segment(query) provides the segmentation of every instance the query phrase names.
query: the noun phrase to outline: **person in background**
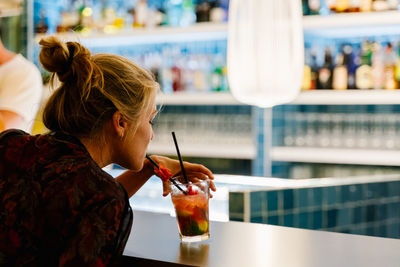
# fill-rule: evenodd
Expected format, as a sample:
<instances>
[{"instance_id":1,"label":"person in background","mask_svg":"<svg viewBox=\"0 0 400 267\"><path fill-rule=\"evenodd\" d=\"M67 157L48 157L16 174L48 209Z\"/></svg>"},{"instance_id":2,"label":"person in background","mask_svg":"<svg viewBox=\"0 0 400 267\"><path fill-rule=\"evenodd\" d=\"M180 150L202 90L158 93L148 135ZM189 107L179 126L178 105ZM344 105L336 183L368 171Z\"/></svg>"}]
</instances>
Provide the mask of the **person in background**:
<instances>
[{"instance_id":1,"label":"person in background","mask_svg":"<svg viewBox=\"0 0 400 267\"><path fill-rule=\"evenodd\" d=\"M29 132L31 131L40 104L42 92L42 80L41 75L37 67L32 63L26 59L20 54L16 54L6 49L2 42L0 32L0 132L4 131L5 129L16 128Z\"/></svg>"},{"instance_id":2,"label":"person in background","mask_svg":"<svg viewBox=\"0 0 400 267\"><path fill-rule=\"evenodd\" d=\"M62 42L52 35L39 41L42 47L39 57L43 67L57 77L61 83L48 100L43 113L43 121L50 133L32 136L20 130L6 130L0 136L0 212L0 266L108 266L116 264L124 249L130 232L133 218L128 199L156 172L146 157L146 150L153 137L152 122L157 113L155 98L159 86L150 73L123 57L109 54L91 54L88 49L76 42ZM189 178L195 175L201 179L213 179L212 171L201 165L184 162L185 170ZM160 156L152 155L152 160L170 170L173 176L181 172L179 161ZM113 163L128 169L115 179L101 168ZM169 195L169 180L163 180L163 196ZM215 192L215 186L211 181L211 189Z\"/></svg>"}]
</instances>

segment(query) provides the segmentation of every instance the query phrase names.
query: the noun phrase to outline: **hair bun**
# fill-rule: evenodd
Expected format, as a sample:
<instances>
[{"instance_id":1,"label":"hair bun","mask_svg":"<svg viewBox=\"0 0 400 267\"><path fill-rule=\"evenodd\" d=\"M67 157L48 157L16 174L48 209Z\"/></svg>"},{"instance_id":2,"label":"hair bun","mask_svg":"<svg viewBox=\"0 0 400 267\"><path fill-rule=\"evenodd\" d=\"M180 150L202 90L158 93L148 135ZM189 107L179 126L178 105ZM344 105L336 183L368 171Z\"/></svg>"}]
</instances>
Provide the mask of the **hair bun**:
<instances>
[{"instance_id":1,"label":"hair bun","mask_svg":"<svg viewBox=\"0 0 400 267\"><path fill-rule=\"evenodd\" d=\"M46 70L50 72L56 73L60 81L65 83L76 75L81 73L75 69L90 64L91 52L77 42L70 42L64 43L58 38L54 36L49 36L41 39L39 43L42 47L41 51L39 55L39 59L41 63Z\"/></svg>"}]
</instances>

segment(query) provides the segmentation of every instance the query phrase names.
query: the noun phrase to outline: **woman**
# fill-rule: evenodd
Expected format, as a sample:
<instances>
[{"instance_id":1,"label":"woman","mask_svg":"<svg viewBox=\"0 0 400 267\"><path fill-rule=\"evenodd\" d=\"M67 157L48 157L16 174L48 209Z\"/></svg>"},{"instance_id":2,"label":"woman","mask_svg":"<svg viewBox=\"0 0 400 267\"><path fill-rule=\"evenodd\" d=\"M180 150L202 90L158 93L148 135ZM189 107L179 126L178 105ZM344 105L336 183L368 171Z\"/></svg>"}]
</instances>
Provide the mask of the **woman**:
<instances>
[{"instance_id":1,"label":"woman","mask_svg":"<svg viewBox=\"0 0 400 267\"><path fill-rule=\"evenodd\" d=\"M36 136L31 136L22 131L12 130L2 132L0 139L0 265L67 266L101 266L115 264L124 249L132 223L132 213L128 200L154 173L153 165L145 158L147 146L153 137L152 120L156 114L155 97L159 87L150 74L132 62L120 56L105 54L92 55L85 47L75 42L64 43L51 36L39 41L42 48L39 58L44 68L58 77L61 84L48 101L44 109L43 120L50 133ZM185 162L185 169L188 174L198 175L202 179L213 178L212 172L203 166ZM174 175L180 172L179 162L165 157L152 156L153 160L169 169ZM114 179L100 168L115 163L129 170ZM163 182L163 196L169 195L168 182Z\"/></svg>"}]
</instances>

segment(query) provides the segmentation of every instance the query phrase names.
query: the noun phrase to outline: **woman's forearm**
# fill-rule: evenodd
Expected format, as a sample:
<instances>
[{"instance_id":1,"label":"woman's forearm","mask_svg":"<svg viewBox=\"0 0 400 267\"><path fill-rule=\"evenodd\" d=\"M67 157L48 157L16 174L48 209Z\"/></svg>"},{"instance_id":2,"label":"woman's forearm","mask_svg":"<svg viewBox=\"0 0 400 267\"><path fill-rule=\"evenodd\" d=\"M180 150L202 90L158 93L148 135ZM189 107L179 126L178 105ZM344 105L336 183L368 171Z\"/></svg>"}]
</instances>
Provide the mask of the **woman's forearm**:
<instances>
[{"instance_id":1,"label":"woman's forearm","mask_svg":"<svg viewBox=\"0 0 400 267\"><path fill-rule=\"evenodd\" d=\"M119 176L115 178L125 189L128 194L129 198L135 194L147 181L154 173L154 170L152 165L147 159L144 161L144 165L141 171L137 172L132 171L128 170Z\"/></svg>"}]
</instances>

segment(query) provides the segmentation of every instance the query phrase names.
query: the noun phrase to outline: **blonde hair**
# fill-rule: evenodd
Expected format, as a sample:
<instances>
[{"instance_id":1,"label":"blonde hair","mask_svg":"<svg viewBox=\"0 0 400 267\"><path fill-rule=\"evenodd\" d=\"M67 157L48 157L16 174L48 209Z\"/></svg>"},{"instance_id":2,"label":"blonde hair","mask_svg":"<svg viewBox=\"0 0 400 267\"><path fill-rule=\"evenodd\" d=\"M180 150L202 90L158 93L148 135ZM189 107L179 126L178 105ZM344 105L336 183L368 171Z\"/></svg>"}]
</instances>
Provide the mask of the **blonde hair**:
<instances>
[{"instance_id":1,"label":"blonde hair","mask_svg":"<svg viewBox=\"0 0 400 267\"><path fill-rule=\"evenodd\" d=\"M63 42L53 35L41 39L39 43L42 47L39 56L40 62L47 71L52 72L51 82L53 83L56 75L61 83L46 103L43 115L43 122L50 131L67 133L75 136L90 137L101 133L105 121L109 120L117 110L129 121L135 125L148 106L151 100L159 89L159 85L150 73L143 69L133 62L123 57L110 54L99 54L91 55L89 50L77 42Z\"/></svg>"}]
</instances>

